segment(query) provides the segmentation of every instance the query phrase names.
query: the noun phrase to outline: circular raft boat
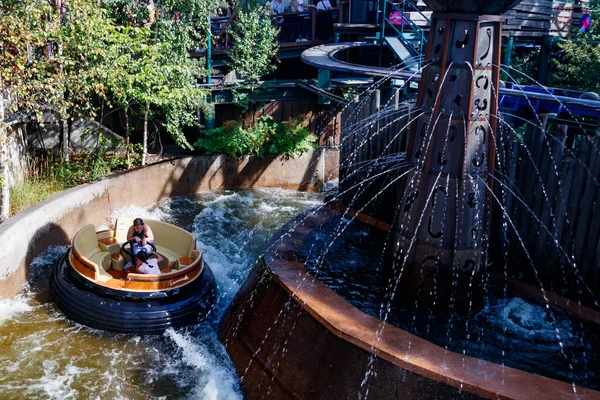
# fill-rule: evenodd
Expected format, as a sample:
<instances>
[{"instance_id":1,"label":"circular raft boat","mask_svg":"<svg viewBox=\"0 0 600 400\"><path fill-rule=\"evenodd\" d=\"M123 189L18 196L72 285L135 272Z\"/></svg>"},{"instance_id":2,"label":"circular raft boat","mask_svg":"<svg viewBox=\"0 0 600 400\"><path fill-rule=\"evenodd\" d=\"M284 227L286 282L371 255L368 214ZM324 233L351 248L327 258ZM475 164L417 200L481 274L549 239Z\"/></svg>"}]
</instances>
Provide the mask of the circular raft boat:
<instances>
[{"instance_id":1,"label":"circular raft boat","mask_svg":"<svg viewBox=\"0 0 600 400\"><path fill-rule=\"evenodd\" d=\"M159 264L162 274L146 274L130 273L123 268L129 260L129 255L121 247L126 241L127 230L134 223L132 218L118 218L113 229L96 232L94 225L86 225L74 236L70 250L58 261L50 278L51 296L60 309L71 319L93 328L123 333L144 334L160 334L167 329L196 324L210 313L216 297L216 286L212 272L204 262L202 253L195 249L196 240L193 235L182 229L164 222L151 220L144 221L153 230L157 252L163 259Z\"/></svg>"}]
</instances>

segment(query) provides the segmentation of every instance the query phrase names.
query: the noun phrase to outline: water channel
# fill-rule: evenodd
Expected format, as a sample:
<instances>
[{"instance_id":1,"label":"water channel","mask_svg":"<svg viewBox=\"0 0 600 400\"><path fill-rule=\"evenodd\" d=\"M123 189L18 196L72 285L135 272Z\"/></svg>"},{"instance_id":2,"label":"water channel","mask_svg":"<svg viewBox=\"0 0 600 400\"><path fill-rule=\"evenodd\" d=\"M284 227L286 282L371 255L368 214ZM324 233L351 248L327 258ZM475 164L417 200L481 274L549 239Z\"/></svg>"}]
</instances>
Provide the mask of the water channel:
<instances>
[{"instance_id":1,"label":"water channel","mask_svg":"<svg viewBox=\"0 0 600 400\"><path fill-rule=\"evenodd\" d=\"M238 378L223 346L217 339L218 323L223 312L243 282L258 256L263 252L267 241L276 230L295 216L322 203L324 195L272 189L255 189L239 191L207 192L189 196L172 198L144 209L130 206L107 217L105 229L120 215L159 219L187 229L197 237L197 248L202 250L216 278L219 294L217 306L210 318L197 326L179 330L169 330L162 336L146 337L110 333L94 330L67 320L50 299L48 293L48 279L53 263L67 250L66 246L49 248L32 262L27 285L19 296L11 300L0 300L0 399L30 398L59 399L167 399L186 398L209 399L242 399Z\"/></svg>"}]
</instances>

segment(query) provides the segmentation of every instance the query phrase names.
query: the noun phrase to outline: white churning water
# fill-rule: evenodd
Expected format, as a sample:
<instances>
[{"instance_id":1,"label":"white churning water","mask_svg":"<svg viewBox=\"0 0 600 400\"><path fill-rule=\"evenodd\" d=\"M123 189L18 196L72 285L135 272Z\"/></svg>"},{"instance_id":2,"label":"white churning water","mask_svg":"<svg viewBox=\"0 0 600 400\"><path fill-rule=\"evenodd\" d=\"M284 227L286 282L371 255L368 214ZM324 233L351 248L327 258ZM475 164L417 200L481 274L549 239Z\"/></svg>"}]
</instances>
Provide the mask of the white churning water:
<instances>
[{"instance_id":1,"label":"white churning water","mask_svg":"<svg viewBox=\"0 0 600 400\"><path fill-rule=\"evenodd\" d=\"M124 215L157 219L173 223L194 233L199 249L205 252L205 258L216 278L219 294L216 310L208 320L194 327L167 331L161 336L146 337L105 332L91 329L66 319L49 298L48 281L52 266L66 250L66 246L50 247L31 263L28 283L20 295L13 299L0 301L0 398L88 399L240 399L239 380L224 348L216 337L221 315L243 282L257 258L263 251L267 241L276 230L296 215L322 203L323 195L272 189L254 189L241 191L208 192L186 197L172 198L148 208L126 207L108 217L104 228L111 226L117 216Z\"/></svg>"}]
</instances>

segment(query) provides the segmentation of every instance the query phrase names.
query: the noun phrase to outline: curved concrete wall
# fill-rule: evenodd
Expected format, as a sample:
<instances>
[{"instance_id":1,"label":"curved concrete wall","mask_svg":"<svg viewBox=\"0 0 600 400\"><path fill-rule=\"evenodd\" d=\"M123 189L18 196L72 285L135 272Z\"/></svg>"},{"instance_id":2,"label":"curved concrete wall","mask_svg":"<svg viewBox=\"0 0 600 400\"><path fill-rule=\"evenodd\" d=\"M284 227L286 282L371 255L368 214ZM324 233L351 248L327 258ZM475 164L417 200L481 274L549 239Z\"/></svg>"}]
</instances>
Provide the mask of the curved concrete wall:
<instances>
[{"instance_id":1,"label":"curved concrete wall","mask_svg":"<svg viewBox=\"0 0 600 400\"><path fill-rule=\"evenodd\" d=\"M301 215L287 224L271 240L262 262L257 265L232 302L223 318L220 336L242 380L242 387L245 398L306 399L344 399L353 398L392 399L600 399L600 392L573 386L567 383L452 352L389 324L382 328L381 321L360 311L308 273L301 261L300 253L304 236L331 218L340 218L327 207Z\"/></svg>"},{"instance_id":2,"label":"curved concrete wall","mask_svg":"<svg viewBox=\"0 0 600 400\"><path fill-rule=\"evenodd\" d=\"M12 297L20 291L26 280L30 261L49 246L67 244L81 226L92 222L97 226L105 223L106 217L118 209L128 205L134 205L143 207L173 196L194 193L199 191L257 186L264 187L277 187L300 190L319 190L324 180L337 178L338 151L329 149L318 149L295 159L253 159L247 158L233 159L223 156L189 157L165 161L124 173L116 174L96 182L79 186L58 194L27 209L0 225L0 243L4 244L0 257L0 298Z\"/></svg>"}]
</instances>

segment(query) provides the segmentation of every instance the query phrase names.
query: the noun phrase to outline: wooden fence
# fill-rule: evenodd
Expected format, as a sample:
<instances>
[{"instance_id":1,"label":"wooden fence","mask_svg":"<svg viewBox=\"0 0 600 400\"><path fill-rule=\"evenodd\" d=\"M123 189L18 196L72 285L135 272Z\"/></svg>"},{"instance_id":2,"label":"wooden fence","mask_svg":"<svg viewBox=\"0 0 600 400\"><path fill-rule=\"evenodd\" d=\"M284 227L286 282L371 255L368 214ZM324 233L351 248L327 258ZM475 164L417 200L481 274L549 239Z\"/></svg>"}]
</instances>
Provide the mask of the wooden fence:
<instances>
[{"instance_id":1,"label":"wooden fence","mask_svg":"<svg viewBox=\"0 0 600 400\"><path fill-rule=\"evenodd\" d=\"M507 187L503 194L498 187L495 191L506 199L506 212L515 226L519 236L509 227L508 241L512 262L521 264L533 259L540 278L553 278L552 281L579 282L575 289L583 289L583 300L589 300L582 282L597 291L600 287L600 278L597 273L600 269L600 124L591 125L583 123L569 123L541 114L537 120L530 121L534 124L526 128L522 137L506 134L513 138L505 142L505 160L501 160L505 166L504 177L501 170L497 175ZM498 239L506 235L496 232ZM496 213L503 212L496 207ZM558 287L555 291L567 289ZM534 281L539 278L531 276Z\"/></svg>"},{"instance_id":2,"label":"wooden fence","mask_svg":"<svg viewBox=\"0 0 600 400\"><path fill-rule=\"evenodd\" d=\"M390 210L395 210L398 187L398 182L389 185L392 180L398 176L398 166L404 162L404 155L408 133L407 124L413 114L412 105L400 104L392 98L382 101L381 93L376 89L364 98L347 106L342 113L342 131L340 155L340 180L339 191L344 202L354 208L363 211L380 219L390 222Z\"/></svg>"},{"instance_id":3,"label":"wooden fence","mask_svg":"<svg viewBox=\"0 0 600 400\"><path fill-rule=\"evenodd\" d=\"M503 32L505 35L534 37L548 35L566 37L573 33L574 29L579 27L579 23L586 6L581 4L554 1L530 0L525 0L520 3L504 14L505 20L503 27Z\"/></svg>"},{"instance_id":4,"label":"wooden fence","mask_svg":"<svg viewBox=\"0 0 600 400\"><path fill-rule=\"evenodd\" d=\"M541 37L547 35L565 37L571 35L575 28L579 28L579 22L584 12L588 11L588 5L589 1L583 1L572 3L561 1L537 0L524 0L503 14L505 20L502 28L504 36L535 37ZM410 12L409 16L414 23L425 29L429 29L429 23L424 16L430 19L432 12L428 11L424 3L420 1L416 4L422 9L422 14L415 12Z\"/></svg>"},{"instance_id":5,"label":"wooden fence","mask_svg":"<svg viewBox=\"0 0 600 400\"><path fill-rule=\"evenodd\" d=\"M541 115L532 119L527 127L504 129L497 153L499 165L495 170L494 196L502 200L502 206L493 204L490 245L493 267L497 272L502 272L504 255L508 254L508 265L521 278L538 285L541 279L546 289L591 304L589 292L599 293L600 287L600 179L600 124L596 121L581 122L565 121L547 115ZM406 104L382 107L378 95L375 93L361 103L352 103L342 114L342 142L340 156L340 197L345 204L389 223L393 222L399 194L397 183L380 193L401 171L393 168L402 164L408 133L404 128L417 112ZM386 162L395 154L393 163ZM386 170L390 172L373 179ZM510 219L502 218L505 211ZM530 265L534 261L535 273Z\"/></svg>"}]
</instances>

